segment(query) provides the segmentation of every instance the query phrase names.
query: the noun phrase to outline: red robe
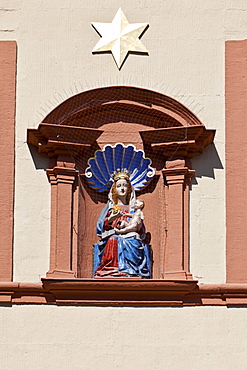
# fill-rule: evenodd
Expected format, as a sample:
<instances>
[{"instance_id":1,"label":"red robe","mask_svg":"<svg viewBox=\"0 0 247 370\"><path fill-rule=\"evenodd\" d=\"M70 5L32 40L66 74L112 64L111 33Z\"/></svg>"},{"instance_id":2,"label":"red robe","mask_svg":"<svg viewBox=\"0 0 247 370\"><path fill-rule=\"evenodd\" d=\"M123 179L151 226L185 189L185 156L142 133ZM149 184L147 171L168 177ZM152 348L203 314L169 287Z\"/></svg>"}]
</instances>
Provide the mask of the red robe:
<instances>
[{"instance_id":1,"label":"red robe","mask_svg":"<svg viewBox=\"0 0 247 370\"><path fill-rule=\"evenodd\" d=\"M126 274L118 271L118 243L117 239L112 236L107 240L100 264L96 270L94 275L97 277L110 275L111 276L126 276ZM108 212L107 216L104 222L104 230L108 231L109 230L116 228L118 223L122 221L127 221L129 216L121 216L113 221L110 225L109 222L109 217L111 212ZM120 206L122 212L129 213L129 206Z\"/></svg>"}]
</instances>

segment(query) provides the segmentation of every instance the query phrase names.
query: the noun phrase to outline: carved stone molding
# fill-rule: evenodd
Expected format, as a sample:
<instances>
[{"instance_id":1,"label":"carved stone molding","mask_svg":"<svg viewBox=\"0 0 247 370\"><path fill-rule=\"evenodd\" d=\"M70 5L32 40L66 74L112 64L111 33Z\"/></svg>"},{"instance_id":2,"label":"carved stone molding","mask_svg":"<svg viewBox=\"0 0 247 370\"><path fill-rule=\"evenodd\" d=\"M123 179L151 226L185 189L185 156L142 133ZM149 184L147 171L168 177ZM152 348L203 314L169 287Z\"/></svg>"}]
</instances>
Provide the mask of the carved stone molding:
<instances>
[{"instance_id":1,"label":"carved stone molding","mask_svg":"<svg viewBox=\"0 0 247 370\"><path fill-rule=\"evenodd\" d=\"M128 278L116 279L112 278L108 279L50 279L44 278L41 283L30 283L8 282L0 282L0 305L13 304L43 304L54 305L109 306L177 306L225 306L232 307L241 305L247 307L247 284L208 284L198 285L196 281L191 280L183 281L176 280L172 281L158 280L126 279Z\"/></svg>"},{"instance_id":2,"label":"carved stone molding","mask_svg":"<svg viewBox=\"0 0 247 370\"><path fill-rule=\"evenodd\" d=\"M177 158L181 157L188 158L192 158L196 154L202 153L207 146L212 143L215 135L215 130L210 129L206 129L204 125L189 125L187 126L175 127L171 127L152 130L140 131L140 134L143 140L146 145L150 145L153 151L159 155L163 155L168 158L170 157Z\"/></svg>"},{"instance_id":3,"label":"carved stone molding","mask_svg":"<svg viewBox=\"0 0 247 370\"><path fill-rule=\"evenodd\" d=\"M47 154L51 158L59 156L70 156L72 151L74 156L79 152L85 151L90 148L92 144L94 144L97 138L101 135L103 131L96 129L82 127L78 127L52 124L41 123L37 129L28 129L27 134L27 141L38 149L38 154Z\"/></svg>"},{"instance_id":4,"label":"carved stone molding","mask_svg":"<svg viewBox=\"0 0 247 370\"><path fill-rule=\"evenodd\" d=\"M48 279L41 279L46 290L53 294L58 304L69 304L73 302L89 304L93 302L97 304L132 305L181 305L185 296L196 287L197 281L182 281L144 280L140 278L105 278L103 279L78 279L74 280Z\"/></svg>"}]
</instances>

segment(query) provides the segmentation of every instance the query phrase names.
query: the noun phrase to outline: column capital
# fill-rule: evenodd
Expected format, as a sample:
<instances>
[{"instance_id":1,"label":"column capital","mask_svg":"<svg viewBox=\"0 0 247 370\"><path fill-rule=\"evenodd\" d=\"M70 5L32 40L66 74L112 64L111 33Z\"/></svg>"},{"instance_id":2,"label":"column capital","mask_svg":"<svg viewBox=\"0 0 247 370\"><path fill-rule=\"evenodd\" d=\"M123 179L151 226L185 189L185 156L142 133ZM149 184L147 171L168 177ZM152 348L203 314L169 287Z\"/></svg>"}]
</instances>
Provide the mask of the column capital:
<instances>
[{"instance_id":1,"label":"column capital","mask_svg":"<svg viewBox=\"0 0 247 370\"><path fill-rule=\"evenodd\" d=\"M195 173L195 171L190 169L187 167L180 167L176 168L163 169L162 172L162 173L168 185L177 184L185 184L185 185L189 184Z\"/></svg>"},{"instance_id":2,"label":"column capital","mask_svg":"<svg viewBox=\"0 0 247 370\"><path fill-rule=\"evenodd\" d=\"M78 175L79 172L76 170L72 168L64 167L59 167L57 166L52 169L47 169L46 172L48 177L51 184L52 185L54 185L58 183L62 183L73 184Z\"/></svg>"}]
</instances>

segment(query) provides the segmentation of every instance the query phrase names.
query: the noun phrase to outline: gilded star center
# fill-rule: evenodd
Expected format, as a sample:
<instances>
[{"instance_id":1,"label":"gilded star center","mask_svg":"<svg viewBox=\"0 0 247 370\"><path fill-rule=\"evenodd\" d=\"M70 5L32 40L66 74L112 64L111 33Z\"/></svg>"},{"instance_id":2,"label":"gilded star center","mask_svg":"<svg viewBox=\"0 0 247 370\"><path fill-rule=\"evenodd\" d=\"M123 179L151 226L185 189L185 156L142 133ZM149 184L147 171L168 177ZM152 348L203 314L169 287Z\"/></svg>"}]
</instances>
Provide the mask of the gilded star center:
<instances>
[{"instance_id":1,"label":"gilded star center","mask_svg":"<svg viewBox=\"0 0 247 370\"><path fill-rule=\"evenodd\" d=\"M101 38L92 51L92 53L97 53L109 51L111 52L116 63L119 69L120 69L126 57L129 52L144 53L148 53L148 51L142 43L139 38L147 27L148 27L148 23L140 23L130 24L127 19L120 7L114 18L112 23L105 23L93 22L92 25L96 30L100 34Z\"/></svg>"}]
</instances>

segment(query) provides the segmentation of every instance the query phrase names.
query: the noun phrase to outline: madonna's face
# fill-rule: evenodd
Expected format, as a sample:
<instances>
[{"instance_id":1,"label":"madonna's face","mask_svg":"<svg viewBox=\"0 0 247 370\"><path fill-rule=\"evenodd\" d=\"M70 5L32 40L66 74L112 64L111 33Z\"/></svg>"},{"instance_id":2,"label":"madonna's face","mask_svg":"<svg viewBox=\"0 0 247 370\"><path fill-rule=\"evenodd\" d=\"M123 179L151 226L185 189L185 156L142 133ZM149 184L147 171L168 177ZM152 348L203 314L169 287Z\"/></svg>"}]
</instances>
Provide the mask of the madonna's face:
<instances>
[{"instance_id":1,"label":"madonna's face","mask_svg":"<svg viewBox=\"0 0 247 370\"><path fill-rule=\"evenodd\" d=\"M118 197L123 197L127 195L128 188L128 184L126 180L124 179L119 179L118 181L117 179L116 186L116 193Z\"/></svg>"}]
</instances>

